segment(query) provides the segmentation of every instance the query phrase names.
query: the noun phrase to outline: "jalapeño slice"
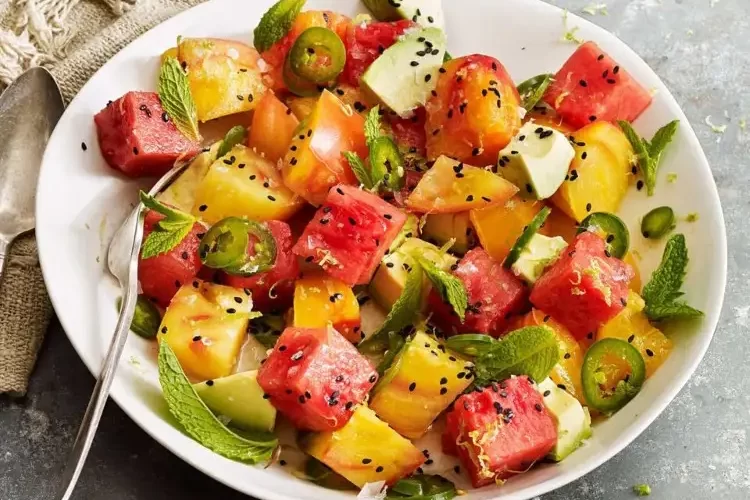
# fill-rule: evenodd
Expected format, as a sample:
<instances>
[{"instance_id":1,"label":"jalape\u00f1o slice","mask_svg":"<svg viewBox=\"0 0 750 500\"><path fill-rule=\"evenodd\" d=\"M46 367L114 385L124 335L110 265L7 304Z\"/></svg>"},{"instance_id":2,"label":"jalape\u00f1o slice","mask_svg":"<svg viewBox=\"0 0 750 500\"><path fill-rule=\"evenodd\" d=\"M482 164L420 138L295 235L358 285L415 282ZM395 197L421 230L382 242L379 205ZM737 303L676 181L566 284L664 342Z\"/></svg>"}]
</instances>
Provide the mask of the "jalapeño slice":
<instances>
[{"instance_id":1,"label":"jalape\u00f1o slice","mask_svg":"<svg viewBox=\"0 0 750 500\"><path fill-rule=\"evenodd\" d=\"M317 85L311 82L305 80L296 75L291 68L289 55L287 56L283 68L282 74L284 83L289 90L294 94L301 97L311 97L318 96L325 87L321 85Z\"/></svg>"},{"instance_id":2,"label":"jalape\u00f1o slice","mask_svg":"<svg viewBox=\"0 0 750 500\"><path fill-rule=\"evenodd\" d=\"M614 338L605 338L594 343L588 350L584 358L581 377L584 396L589 406L601 412L610 413L617 411L633 398L639 392L646 377L645 363L639 351L626 341Z\"/></svg>"},{"instance_id":3,"label":"jalape\u00f1o slice","mask_svg":"<svg viewBox=\"0 0 750 500\"><path fill-rule=\"evenodd\" d=\"M486 334L463 334L452 336L445 341L445 345L452 350L465 355L476 356L485 351L496 343L494 338Z\"/></svg>"},{"instance_id":4,"label":"jalape\u00f1o slice","mask_svg":"<svg viewBox=\"0 0 750 500\"><path fill-rule=\"evenodd\" d=\"M544 207L539 211L516 241L502 264L507 270L519 259L522 252L542 226L551 212L550 207Z\"/></svg>"},{"instance_id":5,"label":"jalape\u00f1o slice","mask_svg":"<svg viewBox=\"0 0 750 500\"><path fill-rule=\"evenodd\" d=\"M403 167L404 161L395 143L390 137L384 136L379 136L370 146L369 158L371 167L373 181L376 182L382 179L386 188L391 191L398 191L403 187L404 181L404 171Z\"/></svg>"},{"instance_id":6,"label":"jalape\u00f1o slice","mask_svg":"<svg viewBox=\"0 0 750 500\"><path fill-rule=\"evenodd\" d=\"M662 206L654 209L647 213L644 217L641 224L641 232L644 237L650 239L658 239L664 236L672 230L675 226L675 215L673 209L667 206Z\"/></svg>"},{"instance_id":7,"label":"jalape\u00f1o slice","mask_svg":"<svg viewBox=\"0 0 750 500\"><path fill-rule=\"evenodd\" d=\"M389 490L386 500L396 499L411 500L449 500L455 498L457 494L456 488L452 482L438 475L423 475L419 474L408 478L402 479L395 483Z\"/></svg>"},{"instance_id":8,"label":"jalape\u00f1o slice","mask_svg":"<svg viewBox=\"0 0 750 500\"><path fill-rule=\"evenodd\" d=\"M534 107L541 99L554 78L554 75L550 74L541 74L524 81L518 85L517 89L522 101L522 105L526 111L531 111Z\"/></svg>"},{"instance_id":9,"label":"jalape\u00f1o slice","mask_svg":"<svg viewBox=\"0 0 750 500\"><path fill-rule=\"evenodd\" d=\"M299 36L290 50L288 58L292 72L298 77L308 82L316 84L324 84L333 80L340 74L344 67L346 60L346 49L343 42L336 33L329 29L321 27L310 27Z\"/></svg>"},{"instance_id":10,"label":"jalape\u00f1o slice","mask_svg":"<svg viewBox=\"0 0 750 500\"><path fill-rule=\"evenodd\" d=\"M249 233L249 241L250 245L241 263L229 266L224 269L229 274L246 277L269 270L275 264L277 251L275 240L270 231L264 226L257 222L253 221L245 220L246 228L246 232Z\"/></svg>"},{"instance_id":11,"label":"jalape\u00f1o slice","mask_svg":"<svg viewBox=\"0 0 750 500\"><path fill-rule=\"evenodd\" d=\"M606 240L606 248L610 255L619 259L623 258L627 252L629 247L629 232L627 227L623 221L616 215L606 212L595 212L584 218L579 227L578 232L590 231L599 235Z\"/></svg>"},{"instance_id":12,"label":"jalape\u00f1o slice","mask_svg":"<svg viewBox=\"0 0 750 500\"><path fill-rule=\"evenodd\" d=\"M204 265L216 269L223 269L243 263L246 257L249 241L247 225L248 221L237 217L228 217L214 224L204 236L199 246L199 255Z\"/></svg>"}]
</instances>

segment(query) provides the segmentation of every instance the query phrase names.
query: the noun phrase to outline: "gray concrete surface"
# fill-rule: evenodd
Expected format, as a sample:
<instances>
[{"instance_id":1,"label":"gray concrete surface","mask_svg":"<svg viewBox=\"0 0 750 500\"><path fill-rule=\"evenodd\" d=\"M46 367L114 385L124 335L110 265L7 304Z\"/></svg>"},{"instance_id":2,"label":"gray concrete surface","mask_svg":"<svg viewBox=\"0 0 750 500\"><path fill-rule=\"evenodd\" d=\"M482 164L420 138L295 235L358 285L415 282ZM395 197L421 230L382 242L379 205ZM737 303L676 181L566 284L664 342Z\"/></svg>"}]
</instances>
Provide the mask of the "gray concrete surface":
<instances>
[{"instance_id":1,"label":"gray concrete surface","mask_svg":"<svg viewBox=\"0 0 750 500\"><path fill-rule=\"evenodd\" d=\"M615 33L645 58L671 89L696 130L711 163L725 212L729 242L729 282L721 323L708 354L689 384L646 432L611 461L575 483L543 498L547 500L633 499L632 486L639 483L651 484L654 499L750 499L750 445L747 434L750 420L750 379L743 371L750 353L750 237L746 228L750 209L750 130L743 131L738 124L750 114L750 0L602 0L608 7L609 16L596 15L588 18ZM73 350L58 323L51 326L27 397L19 401L0 396L0 500L38 500L52 498L56 475L72 443L94 381ZM135 500L219 498L226 500L239 500L247 498L220 485L174 457L131 422L115 404L108 405L75 499L80 500ZM585 0L559 0L553 3L577 13L592 3ZM715 134L703 121L709 114L717 124L728 124L725 134Z\"/></svg>"}]
</instances>

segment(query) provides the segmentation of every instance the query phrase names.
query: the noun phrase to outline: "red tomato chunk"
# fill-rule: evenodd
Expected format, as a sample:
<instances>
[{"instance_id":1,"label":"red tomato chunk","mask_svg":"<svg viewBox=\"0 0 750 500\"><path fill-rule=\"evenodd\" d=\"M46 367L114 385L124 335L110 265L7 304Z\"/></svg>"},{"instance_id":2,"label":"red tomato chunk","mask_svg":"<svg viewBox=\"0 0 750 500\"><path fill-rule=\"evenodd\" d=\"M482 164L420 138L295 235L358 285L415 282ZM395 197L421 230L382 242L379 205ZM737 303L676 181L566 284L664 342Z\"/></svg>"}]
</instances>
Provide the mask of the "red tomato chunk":
<instances>
[{"instance_id":1,"label":"red tomato chunk","mask_svg":"<svg viewBox=\"0 0 750 500\"><path fill-rule=\"evenodd\" d=\"M316 262L330 275L350 285L368 283L388 248L400 231L406 220L406 214L375 195L351 186L340 185L331 189L325 203L317 212L294 247L294 253L309 262Z\"/></svg>"},{"instance_id":2,"label":"red tomato chunk","mask_svg":"<svg viewBox=\"0 0 750 500\"><path fill-rule=\"evenodd\" d=\"M621 260L605 255L605 241L599 236L591 232L585 232L578 235L555 264L542 275L533 288L530 299L534 306L544 311L568 328L573 335L579 340L589 334L594 334L599 327L622 310L628 297L628 285L634 274L633 269Z\"/></svg>"},{"instance_id":3,"label":"red tomato chunk","mask_svg":"<svg viewBox=\"0 0 750 500\"><path fill-rule=\"evenodd\" d=\"M191 141L179 131L169 119L165 120L166 115L157 94L152 92L129 92L115 102L110 103L94 117L100 149L104 158L111 167L130 177L160 176L166 173L179 158L191 158L200 151L200 144Z\"/></svg>"},{"instance_id":4,"label":"red tomato chunk","mask_svg":"<svg viewBox=\"0 0 750 500\"><path fill-rule=\"evenodd\" d=\"M542 397L534 388L526 376L512 378L486 388L481 392L471 392L458 398L446 419L446 428L443 435L443 451L458 456L471 478L474 487L484 486L525 471L549 452L557 441L556 424L544 405Z\"/></svg>"},{"instance_id":5,"label":"red tomato chunk","mask_svg":"<svg viewBox=\"0 0 750 500\"><path fill-rule=\"evenodd\" d=\"M347 340L332 328L287 328L280 337L273 351L258 372L258 382L274 406L298 428L313 431L330 431L343 427L351 417L357 404L361 404L377 380L377 372L367 359Z\"/></svg>"},{"instance_id":6,"label":"red tomato chunk","mask_svg":"<svg viewBox=\"0 0 750 500\"><path fill-rule=\"evenodd\" d=\"M433 318L436 324L442 328L447 335L459 333L485 333L497 337L504 332L511 315L520 312L527 303L528 288L514 274L492 259L483 248L469 250L452 273L462 281L466 290L469 305L462 323L449 304L444 304L438 293L434 290L430 293L429 303L434 314Z\"/></svg>"}]
</instances>

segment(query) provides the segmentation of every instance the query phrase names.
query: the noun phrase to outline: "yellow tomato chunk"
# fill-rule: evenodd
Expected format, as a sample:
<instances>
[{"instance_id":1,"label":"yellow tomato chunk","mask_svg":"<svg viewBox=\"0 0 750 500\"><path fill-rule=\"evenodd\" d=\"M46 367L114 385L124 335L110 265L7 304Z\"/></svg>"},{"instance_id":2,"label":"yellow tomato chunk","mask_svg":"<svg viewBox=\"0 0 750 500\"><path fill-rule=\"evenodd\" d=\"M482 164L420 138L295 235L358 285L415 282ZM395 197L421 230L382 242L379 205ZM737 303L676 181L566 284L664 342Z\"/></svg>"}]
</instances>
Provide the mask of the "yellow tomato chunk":
<instances>
[{"instance_id":1,"label":"yellow tomato chunk","mask_svg":"<svg viewBox=\"0 0 750 500\"><path fill-rule=\"evenodd\" d=\"M472 223L482 246L495 261L503 261L524 229L544 206L543 202L525 199L519 195L515 195L504 203L480 210L472 210L470 214Z\"/></svg>"},{"instance_id":2,"label":"yellow tomato chunk","mask_svg":"<svg viewBox=\"0 0 750 500\"><path fill-rule=\"evenodd\" d=\"M271 92L267 92L260 100L254 112L248 139L248 146L275 164L284 157L290 145L293 134L298 125L299 121L283 103Z\"/></svg>"},{"instance_id":3,"label":"yellow tomato chunk","mask_svg":"<svg viewBox=\"0 0 750 500\"><path fill-rule=\"evenodd\" d=\"M351 288L341 281L326 274L316 273L297 280L295 286L293 308L293 327L323 327L330 324L333 328L353 343L360 342L360 311L357 299Z\"/></svg>"}]
</instances>

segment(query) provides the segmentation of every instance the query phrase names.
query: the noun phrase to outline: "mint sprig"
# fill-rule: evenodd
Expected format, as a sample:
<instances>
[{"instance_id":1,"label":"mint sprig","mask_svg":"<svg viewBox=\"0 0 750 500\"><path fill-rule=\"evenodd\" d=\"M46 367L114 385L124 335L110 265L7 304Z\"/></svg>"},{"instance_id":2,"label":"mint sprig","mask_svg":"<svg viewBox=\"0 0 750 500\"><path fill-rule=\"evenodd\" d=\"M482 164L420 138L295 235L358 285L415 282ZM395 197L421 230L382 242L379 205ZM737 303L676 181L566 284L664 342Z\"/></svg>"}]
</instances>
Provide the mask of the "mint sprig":
<instances>
[{"instance_id":1,"label":"mint sprig","mask_svg":"<svg viewBox=\"0 0 750 500\"><path fill-rule=\"evenodd\" d=\"M364 134L368 147L379 137L382 135L380 119L380 110L379 105L375 105L368 113L365 119L364 126Z\"/></svg>"},{"instance_id":2,"label":"mint sprig","mask_svg":"<svg viewBox=\"0 0 750 500\"><path fill-rule=\"evenodd\" d=\"M660 265L654 272L649 282L643 289L643 298L646 304L645 312L649 319L656 321L674 319L690 319L703 316L703 312L692 307L678 299L684 295L680 290L683 284L689 258L684 234L675 234L667 241Z\"/></svg>"},{"instance_id":3,"label":"mint sprig","mask_svg":"<svg viewBox=\"0 0 750 500\"><path fill-rule=\"evenodd\" d=\"M367 168L362 159L356 153L347 151L343 153L357 179L365 188L369 190L373 189L374 185Z\"/></svg>"},{"instance_id":4,"label":"mint sprig","mask_svg":"<svg viewBox=\"0 0 750 500\"><path fill-rule=\"evenodd\" d=\"M465 314L468 304L468 297L463 283L460 279L438 267L435 263L423 257L415 256L420 265L442 299L444 301L450 304L462 323L465 318Z\"/></svg>"},{"instance_id":5,"label":"mint sprig","mask_svg":"<svg viewBox=\"0 0 750 500\"><path fill-rule=\"evenodd\" d=\"M513 375L526 375L538 382L546 378L554 366L558 363L560 355L556 337L551 329L543 326L530 326L513 331L501 339L489 344L485 349L480 350L474 361L475 367L476 385L481 386L493 381L503 380Z\"/></svg>"},{"instance_id":6,"label":"mint sprig","mask_svg":"<svg viewBox=\"0 0 750 500\"><path fill-rule=\"evenodd\" d=\"M238 125L231 128L226 134L217 151L217 158L220 158L230 152L233 147L244 142L247 136L247 130L244 126Z\"/></svg>"},{"instance_id":7,"label":"mint sprig","mask_svg":"<svg viewBox=\"0 0 750 500\"><path fill-rule=\"evenodd\" d=\"M254 46L259 52L263 52L267 50L288 33L294 21L307 0L280 0L267 10L262 17L258 25L253 32L254 38Z\"/></svg>"},{"instance_id":8,"label":"mint sprig","mask_svg":"<svg viewBox=\"0 0 750 500\"><path fill-rule=\"evenodd\" d=\"M618 123L628 139L635 152L639 166L643 174L645 184L647 188L647 195L652 196L654 192L660 160L664 151L673 138L679 126L679 120L673 120L658 130L650 142L637 134L629 122L620 120Z\"/></svg>"},{"instance_id":9,"label":"mint sprig","mask_svg":"<svg viewBox=\"0 0 750 500\"><path fill-rule=\"evenodd\" d=\"M146 259L167 253L180 244L190 232L197 219L191 215L169 207L158 201L141 190L139 194L141 203L147 208L163 215L163 219L156 223L153 229L144 242L141 249L141 255L142 259Z\"/></svg>"},{"instance_id":10,"label":"mint sprig","mask_svg":"<svg viewBox=\"0 0 750 500\"><path fill-rule=\"evenodd\" d=\"M163 108L178 130L191 140L197 142L201 140L198 124L196 105L191 94L187 76L176 58L170 56L164 60L161 67L158 84L158 94Z\"/></svg>"},{"instance_id":11,"label":"mint sprig","mask_svg":"<svg viewBox=\"0 0 750 500\"><path fill-rule=\"evenodd\" d=\"M160 345L158 357L159 380L170 412L190 436L202 445L227 458L244 461L253 464L269 460L278 444L277 440L273 435L265 433L246 434L241 436L233 432L220 422L198 396L184 372L177 357L167 342L163 341Z\"/></svg>"},{"instance_id":12,"label":"mint sprig","mask_svg":"<svg viewBox=\"0 0 750 500\"><path fill-rule=\"evenodd\" d=\"M542 98L555 76L551 74L541 74L524 81L518 85L517 89L521 98L523 108L527 111L531 111Z\"/></svg>"}]
</instances>

